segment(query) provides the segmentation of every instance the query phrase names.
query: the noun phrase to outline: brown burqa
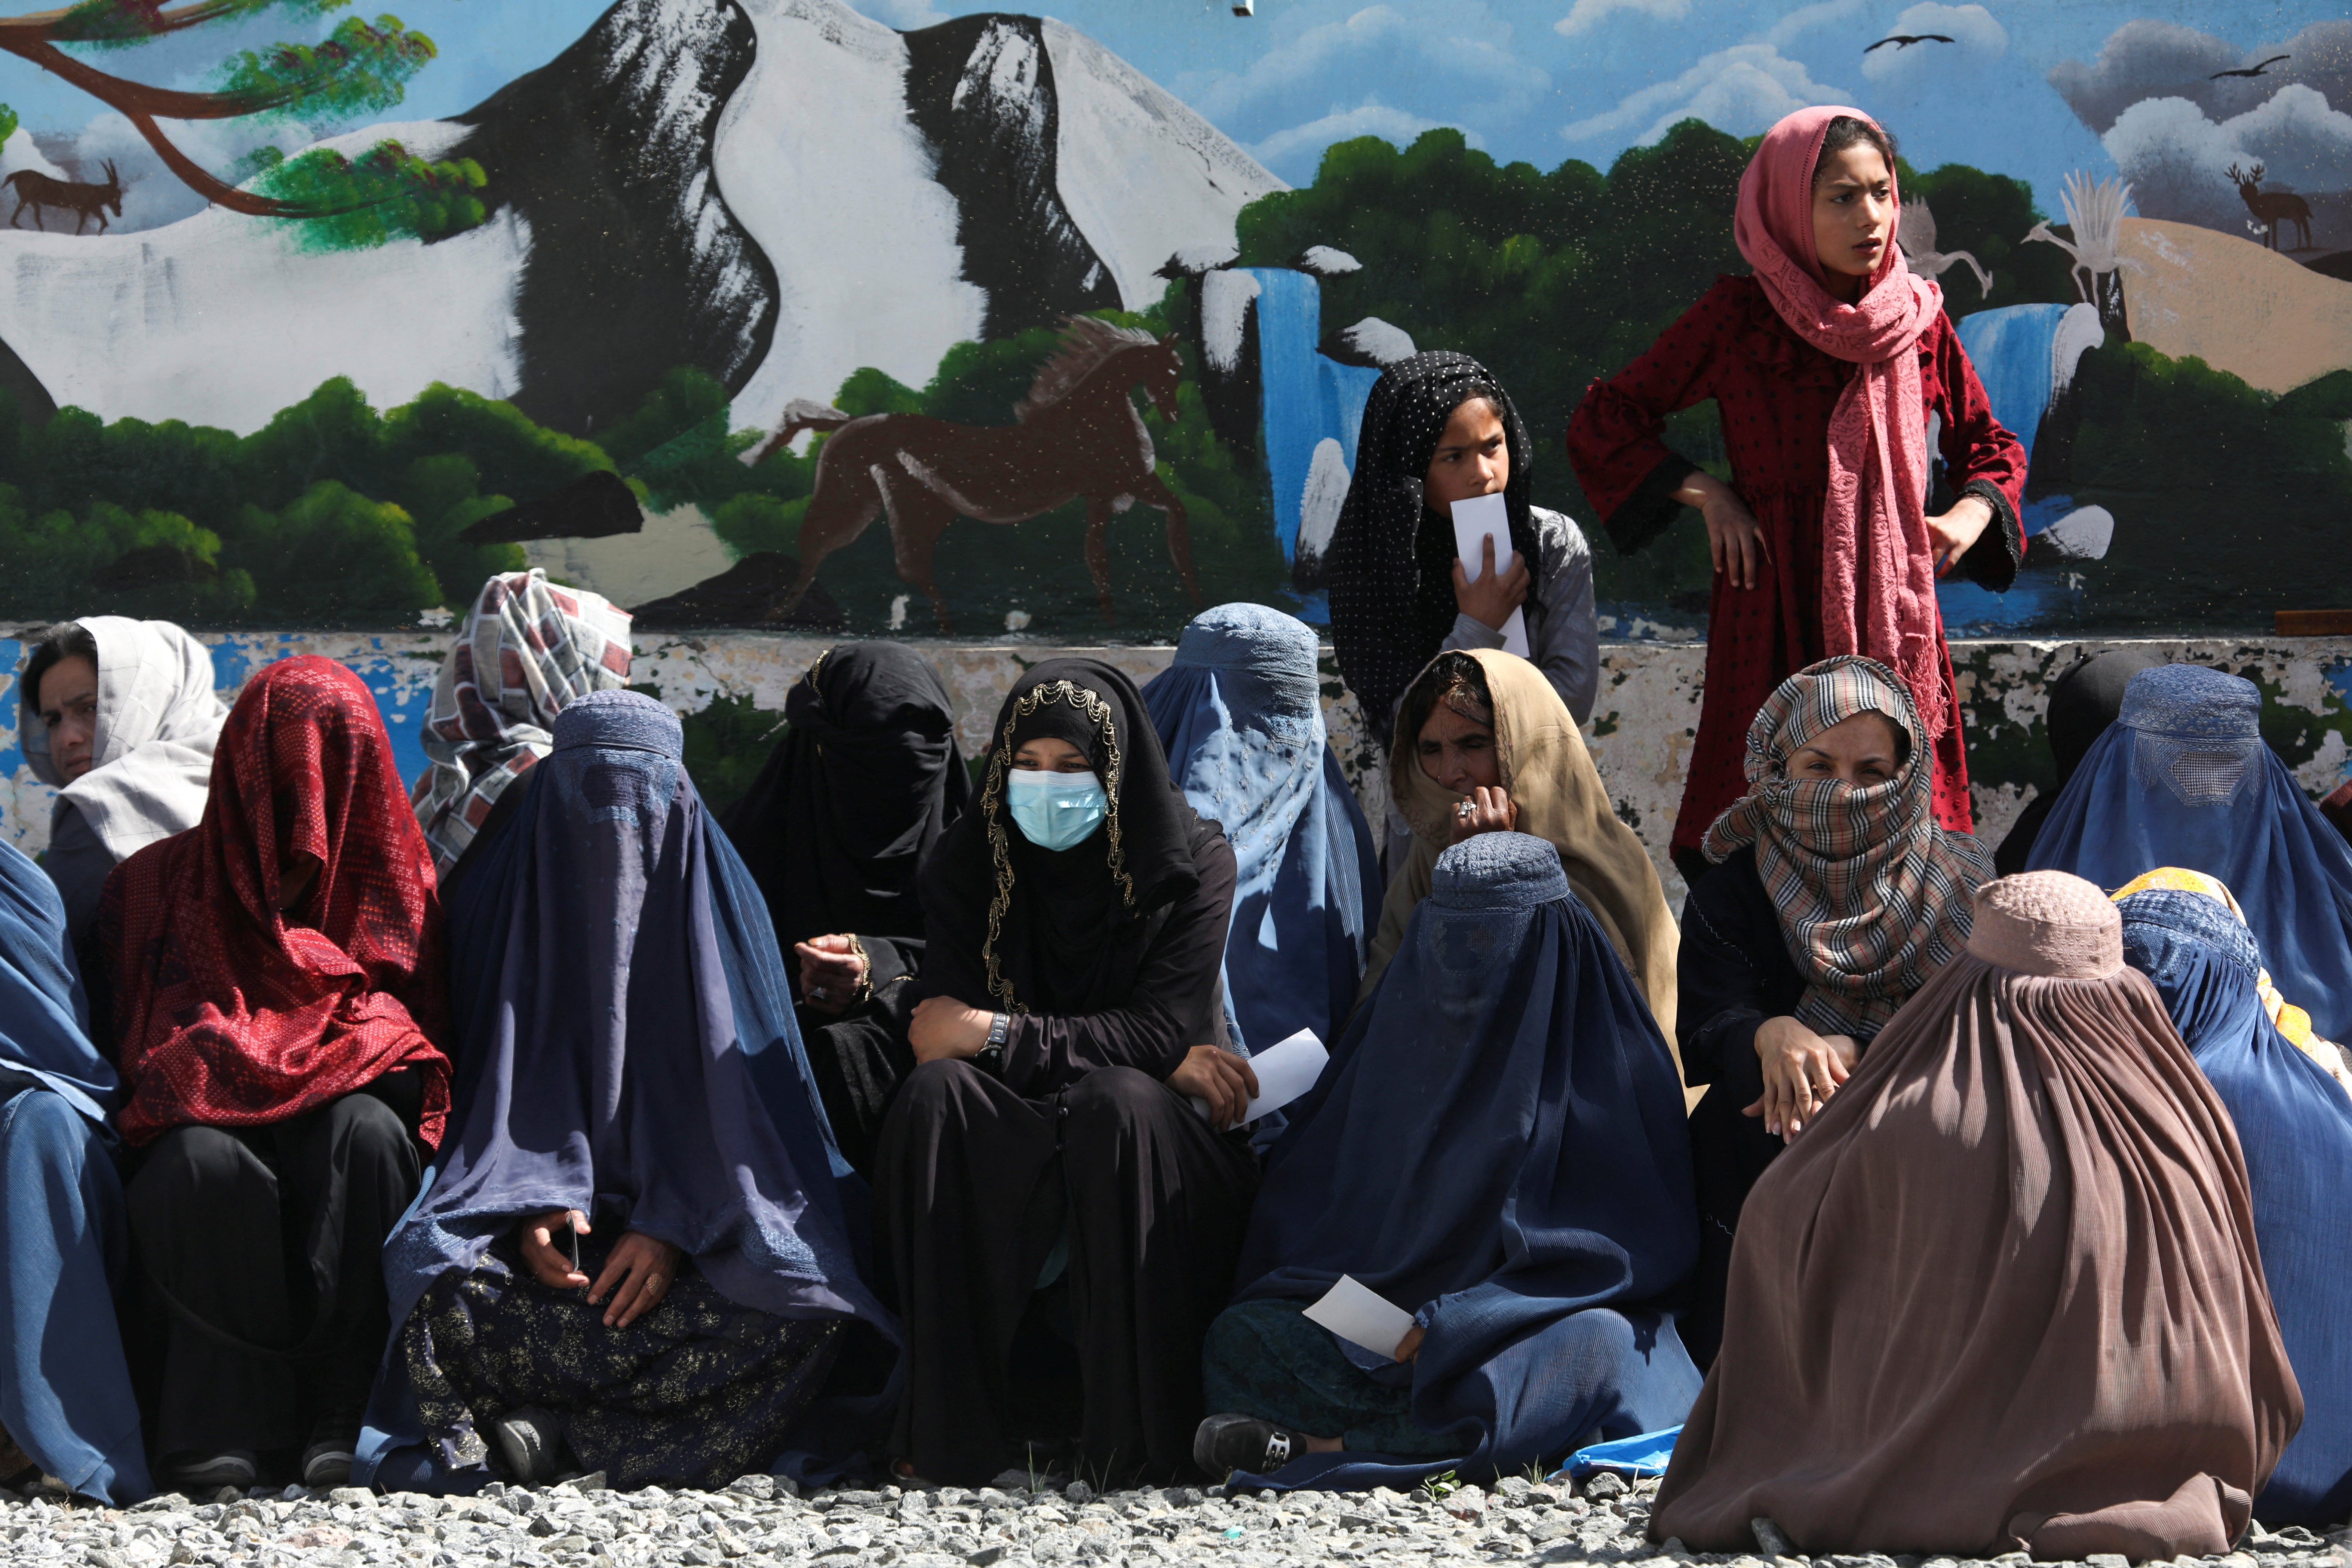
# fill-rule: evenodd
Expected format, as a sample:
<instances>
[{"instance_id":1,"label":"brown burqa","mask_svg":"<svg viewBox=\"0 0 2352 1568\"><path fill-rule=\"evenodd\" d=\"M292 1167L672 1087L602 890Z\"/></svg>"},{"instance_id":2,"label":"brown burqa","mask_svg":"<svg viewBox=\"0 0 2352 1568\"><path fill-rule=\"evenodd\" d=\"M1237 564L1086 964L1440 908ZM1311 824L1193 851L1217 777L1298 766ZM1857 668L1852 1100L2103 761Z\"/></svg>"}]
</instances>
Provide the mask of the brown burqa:
<instances>
[{"instance_id":1,"label":"brown burqa","mask_svg":"<svg viewBox=\"0 0 2352 1568\"><path fill-rule=\"evenodd\" d=\"M2209 1556L2227 1550L2304 1412L2258 1261L2244 1162L2230 1119L2173 1028L2153 985L2122 963L2119 920L2099 889L2074 876L2044 870L1991 882L1979 893L1970 942L1889 1023L1817 1121L1769 1166L1748 1197L1736 1240L1722 1351L1681 1436L1652 1516L1651 1533L1709 1552L1751 1548L1751 1521L1769 1517L1802 1552L1941 1552L1983 1558L2023 1546L2041 1558Z\"/></svg>"}]
</instances>

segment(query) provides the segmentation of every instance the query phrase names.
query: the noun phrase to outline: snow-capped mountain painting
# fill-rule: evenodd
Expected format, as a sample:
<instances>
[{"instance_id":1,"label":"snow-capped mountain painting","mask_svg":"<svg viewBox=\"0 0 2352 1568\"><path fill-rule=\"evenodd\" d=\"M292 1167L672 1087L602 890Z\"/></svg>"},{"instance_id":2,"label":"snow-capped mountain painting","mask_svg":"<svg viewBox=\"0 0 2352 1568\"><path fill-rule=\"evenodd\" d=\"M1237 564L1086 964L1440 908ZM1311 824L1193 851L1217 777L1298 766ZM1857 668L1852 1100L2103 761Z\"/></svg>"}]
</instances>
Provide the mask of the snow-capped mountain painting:
<instances>
[{"instance_id":1,"label":"snow-capped mountain painting","mask_svg":"<svg viewBox=\"0 0 2352 1568\"><path fill-rule=\"evenodd\" d=\"M2086 634L2264 626L2277 611L2352 605L2352 30L2338 0L2211 0L2190 25L2140 0L1064 0L1052 18L950 0L403 0L402 20L307 4L163 10L141 3L107 12L144 44L77 42L88 6L5 17L18 44L48 31L68 71L0 54L0 623L109 611L247 628L412 626L465 605L486 573L537 563L667 626L1166 638L1202 604L1247 598L1319 616L1325 554L1353 481L1361 415L1385 367L1422 349L1473 353L1509 389L1534 437L1534 498L1604 533L1559 442L1587 387L1622 370L1740 258L1729 225L1748 139L1800 106L1845 103L1879 119L1903 143L1902 250L1939 288L1996 413L2031 452L2025 570L2006 595L1947 584L1943 612L1955 631ZM1712 588L1699 522L1688 514L1635 553L1595 552L1603 631L1704 630ZM1704 406L1664 433L1698 460L1719 448Z\"/></svg>"},{"instance_id":2,"label":"snow-capped mountain painting","mask_svg":"<svg viewBox=\"0 0 2352 1568\"><path fill-rule=\"evenodd\" d=\"M541 424L581 434L635 409L664 375L683 364L706 372L732 392L739 421L770 423L793 395L825 396L861 365L919 385L956 342L1003 335L1091 309L1150 305L1165 285L1152 272L1183 246L1231 242L1241 207L1283 184L1183 103L1070 27L1031 16L980 15L901 34L834 0L621 0L562 55L450 120L370 126L327 143L355 153L388 136L427 160L471 159L484 171L488 221L461 234L353 252L312 250L285 226L213 208L165 226L114 237L0 232L0 328L21 402L79 406L105 417L181 418L250 431L334 374L350 376L379 405L401 404L437 381L507 400Z\"/></svg>"}]
</instances>

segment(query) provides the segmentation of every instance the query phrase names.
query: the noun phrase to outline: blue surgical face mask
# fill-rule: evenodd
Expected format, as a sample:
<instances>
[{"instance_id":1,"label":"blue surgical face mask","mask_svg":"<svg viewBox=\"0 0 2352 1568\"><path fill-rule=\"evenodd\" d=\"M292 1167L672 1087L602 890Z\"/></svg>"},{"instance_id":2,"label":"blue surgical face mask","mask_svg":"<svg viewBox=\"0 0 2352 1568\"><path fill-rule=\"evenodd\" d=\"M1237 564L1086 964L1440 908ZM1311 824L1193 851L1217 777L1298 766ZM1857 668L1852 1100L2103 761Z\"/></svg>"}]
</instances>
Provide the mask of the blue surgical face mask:
<instances>
[{"instance_id":1,"label":"blue surgical face mask","mask_svg":"<svg viewBox=\"0 0 2352 1568\"><path fill-rule=\"evenodd\" d=\"M1096 831L1107 814L1107 795L1098 778L1093 773L1013 769L1009 773L1007 805L1016 826L1029 841L1047 850L1065 851L1083 842Z\"/></svg>"}]
</instances>

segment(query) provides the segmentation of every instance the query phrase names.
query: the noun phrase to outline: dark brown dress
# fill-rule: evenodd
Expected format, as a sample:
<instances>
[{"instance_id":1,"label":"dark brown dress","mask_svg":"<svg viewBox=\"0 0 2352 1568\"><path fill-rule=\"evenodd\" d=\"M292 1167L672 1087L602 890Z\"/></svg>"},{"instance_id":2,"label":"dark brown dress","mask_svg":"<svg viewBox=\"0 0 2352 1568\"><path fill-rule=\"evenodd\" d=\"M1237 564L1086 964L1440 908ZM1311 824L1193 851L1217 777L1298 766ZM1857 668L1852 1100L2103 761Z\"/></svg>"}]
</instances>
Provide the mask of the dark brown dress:
<instances>
[{"instance_id":1,"label":"dark brown dress","mask_svg":"<svg viewBox=\"0 0 2352 1568\"><path fill-rule=\"evenodd\" d=\"M1651 1533L1712 1552L1752 1548L1751 1521L1769 1516L1801 1552L1993 1555L2022 1546L2045 1558L2118 1552L2137 1560L2225 1552L2302 1416L2303 1402L2283 1347L2257 1254L2245 1165L2228 1114L2176 1033L2153 985L2122 963L2119 919L2095 887L2061 872L1997 880L1979 892L1971 943L1896 1015L1820 1118L1756 1182L1738 1229L1722 1349L1678 1444L1651 1519Z\"/></svg>"}]
</instances>

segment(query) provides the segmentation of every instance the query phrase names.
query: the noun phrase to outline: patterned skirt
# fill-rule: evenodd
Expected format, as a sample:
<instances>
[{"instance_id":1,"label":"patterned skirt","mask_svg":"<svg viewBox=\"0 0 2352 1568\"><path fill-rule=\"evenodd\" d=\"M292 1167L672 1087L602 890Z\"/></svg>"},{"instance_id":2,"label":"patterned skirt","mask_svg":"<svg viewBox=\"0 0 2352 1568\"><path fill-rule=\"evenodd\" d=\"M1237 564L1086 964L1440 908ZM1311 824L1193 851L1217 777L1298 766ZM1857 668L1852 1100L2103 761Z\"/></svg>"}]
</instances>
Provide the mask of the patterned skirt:
<instances>
[{"instance_id":1,"label":"patterned skirt","mask_svg":"<svg viewBox=\"0 0 2352 1568\"><path fill-rule=\"evenodd\" d=\"M719 1488L741 1475L766 1471L833 1366L842 1338L839 1320L782 1318L734 1303L688 1264L657 1306L625 1328L607 1328L584 1289L551 1289L529 1274L510 1237L499 1239L471 1272L444 1274L430 1287L401 1330L394 1352L404 1362L432 1456L454 1474L488 1474L489 1449L481 1433L496 1419L520 1407L535 1407L555 1417L581 1469L604 1471L610 1484ZM606 1248L581 1237L583 1270L597 1279Z\"/></svg>"},{"instance_id":2,"label":"patterned skirt","mask_svg":"<svg viewBox=\"0 0 2352 1568\"><path fill-rule=\"evenodd\" d=\"M1384 1386L1348 1360L1332 1333L1302 1315L1306 1302L1263 1298L1228 1307L1211 1325L1204 1349L1204 1391L1208 1411L1242 1413L1305 1436L1340 1438L1348 1450L1404 1458L1442 1458L1462 1451L1458 1440L1427 1430L1411 1415L1411 1388Z\"/></svg>"}]
</instances>

